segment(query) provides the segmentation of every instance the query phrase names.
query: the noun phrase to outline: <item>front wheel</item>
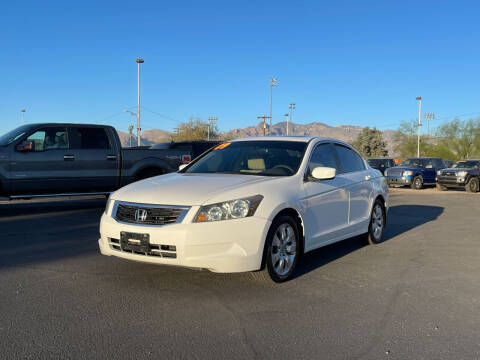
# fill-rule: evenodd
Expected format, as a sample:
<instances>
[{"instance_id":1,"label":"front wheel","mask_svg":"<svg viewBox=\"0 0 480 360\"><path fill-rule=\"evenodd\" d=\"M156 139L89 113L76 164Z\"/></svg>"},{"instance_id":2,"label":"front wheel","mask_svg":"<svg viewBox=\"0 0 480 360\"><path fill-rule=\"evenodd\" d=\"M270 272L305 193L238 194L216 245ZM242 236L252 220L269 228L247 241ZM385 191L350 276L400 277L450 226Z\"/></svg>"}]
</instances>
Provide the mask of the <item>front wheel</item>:
<instances>
[{"instance_id":1,"label":"front wheel","mask_svg":"<svg viewBox=\"0 0 480 360\"><path fill-rule=\"evenodd\" d=\"M471 193L475 193L479 191L479 179L477 178L470 178L465 187L466 191Z\"/></svg>"},{"instance_id":2,"label":"front wheel","mask_svg":"<svg viewBox=\"0 0 480 360\"><path fill-rule=\"evenodd\" d=\"M279 216L273 223L267 236L265 248L265 267L264 271L267 271L271 279L277 283L286 281L290 278L295 268L299 255L299 249L300 249L298 228L296 222L289 216Z\"/></svg>"},{"instance_id":3,"label":"front wheel","mask_svg":"<svg viewBox=\"0 0 480 360\"><path fill-rule=\"evenodd\" d=\"M417 190L421 190L423 187L423 180L421 176L416 176L413 180L411 186L411 188Z\"/></svg>"},{"instance_id":4,"label":"front wheel","mask_svg":"<svg viewBox=\"0 0 480 360\"><path fill-rule=\"evenodd\" d=\"M382 242L382 239L386 222L386 216L385 209L381 201L377 199L373 207L367 236L368 242L371 244L377 244Z\"/></svg>"}]
</instances>

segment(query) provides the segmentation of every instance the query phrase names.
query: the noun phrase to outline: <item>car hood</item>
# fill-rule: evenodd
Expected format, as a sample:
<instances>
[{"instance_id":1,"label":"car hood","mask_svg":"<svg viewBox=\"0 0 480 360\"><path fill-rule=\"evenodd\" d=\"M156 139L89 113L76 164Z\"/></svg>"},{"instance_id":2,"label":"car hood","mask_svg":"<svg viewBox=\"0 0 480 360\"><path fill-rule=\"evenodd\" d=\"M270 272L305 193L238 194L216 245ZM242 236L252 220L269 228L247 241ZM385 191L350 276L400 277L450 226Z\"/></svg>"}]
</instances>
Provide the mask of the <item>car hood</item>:
<instances>
[{"instance_id":1,"label":"car hood","mask_svg":"<svg viewBox=\"0 0 480 360\"><path fill-rule=\"evenodd\" d=\"M183 205L187 206L202 205L210 199L217 196L222 192L226 192L235 188L276 179L276 177L271 177L248 175L226 174L194 174L172 173L139 181L128 185L118 190L111 195L111 199L129 202L152 204L171 205Z\"/></svg>"}]
</instances>

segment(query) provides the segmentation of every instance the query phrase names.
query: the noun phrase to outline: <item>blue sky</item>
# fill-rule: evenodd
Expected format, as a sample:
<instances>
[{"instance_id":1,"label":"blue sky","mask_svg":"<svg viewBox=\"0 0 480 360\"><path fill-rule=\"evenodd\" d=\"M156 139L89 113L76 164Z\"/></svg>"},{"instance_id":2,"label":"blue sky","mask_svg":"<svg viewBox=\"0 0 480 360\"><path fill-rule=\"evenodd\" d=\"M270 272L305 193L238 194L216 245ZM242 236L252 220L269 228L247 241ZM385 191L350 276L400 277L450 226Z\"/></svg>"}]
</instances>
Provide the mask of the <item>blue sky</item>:
<instances>
[{"instance_id":1,"label":"blue sky","mask_svg":"<svg viewBox=\"0 0 480 360\"><path fill-rule=\"evenodd\" d=\"M281 121L291 101L298 105L292 120L299 123L318 121L334 126L340 124L396 128L401 121L415 119L417 112L416 96L423 96L425 112L435 112L440 119L459 114L480 115L479 91L480 81L480 29L478 25L479 1L272 1L80 1L20 1L3 3L0 17L0 134L20 123L20 109L25 108L27 122L73 122L108 123L124 131L136 120L121 110L136 107L136 56L145 58L142 70L142 103L146 108L169 118L164 118L145 110L142 117L143 129L159 128L169 130L192 116L217 116L220 130L256 125L258 115L269 114L269 76L279 78L279 86L274 89L273 113L275 122Z\"/></svg>"}]
</instances>

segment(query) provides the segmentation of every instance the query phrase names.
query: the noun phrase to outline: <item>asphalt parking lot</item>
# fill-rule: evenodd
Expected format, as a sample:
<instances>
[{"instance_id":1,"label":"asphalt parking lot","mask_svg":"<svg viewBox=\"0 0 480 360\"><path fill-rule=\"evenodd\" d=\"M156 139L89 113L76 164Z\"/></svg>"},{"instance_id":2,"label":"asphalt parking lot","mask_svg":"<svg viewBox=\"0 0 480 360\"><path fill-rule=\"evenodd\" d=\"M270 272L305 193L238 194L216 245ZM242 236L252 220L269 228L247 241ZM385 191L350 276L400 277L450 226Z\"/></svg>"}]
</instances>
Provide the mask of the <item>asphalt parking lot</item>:
<instances>
[{"instance_id":1,"label":"asphalt parking lot","mask_svg":"<svg viewBox=\"0 0 480 360\"><path fill-rule=\"evenodd\" d=\"M100 255L97 248L98 224L105 203L105 199L0 203L0 346L2 358L147 359L183 358L188 359L285 359L476 359L480 357L479 331L480 327L480 195L456 191L444 193L395 189L391 193L391 206L385 243L367 247L361 238L355 238L323 248L307 255L297 270L295 279L280 285L261 281L250 274L213 274L209 272L136 263Z\"/></svg>"}]
</instances>

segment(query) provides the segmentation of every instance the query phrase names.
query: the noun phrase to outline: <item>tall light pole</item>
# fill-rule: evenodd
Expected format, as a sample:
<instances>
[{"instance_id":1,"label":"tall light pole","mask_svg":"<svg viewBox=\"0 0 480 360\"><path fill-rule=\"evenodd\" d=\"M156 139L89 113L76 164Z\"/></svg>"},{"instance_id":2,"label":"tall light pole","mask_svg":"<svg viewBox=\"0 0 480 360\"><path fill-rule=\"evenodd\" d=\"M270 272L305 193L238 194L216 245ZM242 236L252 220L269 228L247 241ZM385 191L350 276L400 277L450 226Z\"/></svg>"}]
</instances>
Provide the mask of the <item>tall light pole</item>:
<instances>
[{"instance_id":1,"label":"tall light pole","mask_svg":"<svg viewBox=\"0 0 480 360\"><path fill-rule=\"evenodd\" d=\"M290 123L292 120L292 113L295 108L296 110L296 104L292 102L292 103L289 104L290 114ZM287 135L289 135L289 123L287 119Z\"/></svg>"},{"instance_id":2,"label":"tall light pole","mask_svg":"<svg viewBox=\"0 0 480 360\"><path fill-rule=\"evenodd\" d=\"M284 116L285 116L287 125L286 130L286 135L288 135L288 126L289 118L290 114L289 113L285 113Z\"/></svg>"},{"instance_id":3,"label":"tall light pole","mask_svg":"<svg viewBox=\"0 0 480 360\"><path fill-rule=\"evenodd\" d=\"M210 117L209 116L208 121L209 122L208 127L207 139L209 142L210 138L210 128L216 125L216 123L218 119L217 117Z\"/></svg>"},{"instance_id":4,"label":"tall light pole","mask_svg":"<svg viewBox=\"0 0 480 360\"><path fill-rule=\"evenodd\" d=\"M140 105L140 64L145 62L142 58L137 58L136 61L137 65L138 83L138 94L137 115L137 145L141 147L141 134L140 136L141 128Z\"/></svg>"},{"instance_id":5,"label":"tall light pole","mask_svg":"<svg viewBox=\"0 0 480 360\"><path fill-rule=\"evenodd\" d=\"M278 86L278 79L276 78L271 77L270 80L270 120L269 133L270 135L272 124L272 104L273 92L273 88L274 86Z\"/></svg>"},{"instance_id":6,"label":"tall light pole","mask_svg":"<svg viewBox=\"0 0 480 360\"><path fill-rule=\"evenodd\" d=\"M416 100L420 102L419 103L418 123L417 128L418 126L417 144L417 157L420 157L420 142L421 124L421 113L422 97L420 96L421 97L416 97Z\"/></svg>"},{"instance_id":7,"label":"tall light pole","mask_svg":"<svg viewBox=\"0 0 480 360\"><path fill-rule=\"evenodd\" d=\"M24 122L24 117L25 109L22 109L21 112L21 123L23 126Z\"/></svg>"},{"instance_id":8,"label":"tall light pole","mask_svg":"<svg viewBox=\"0 0 480 360\"><path fill-rule=\"evenodd\" d=\"M134 125L130 124L128 127L129 137L129 147L132 147L132 141L133 133Z\"/></svg>"},{"instance_id":9,"label":"tall light pole","mask_svg":"<svg viewBox=\"0 0 480 360\"><path fill-rule=\"evenodd\" d=\"M430 135L430 120L433 119L431 120L435 119L435 114L433 113L424 113L424 119L428 120L427 121L427 134Z\"/></svg>"}]
</instances>

